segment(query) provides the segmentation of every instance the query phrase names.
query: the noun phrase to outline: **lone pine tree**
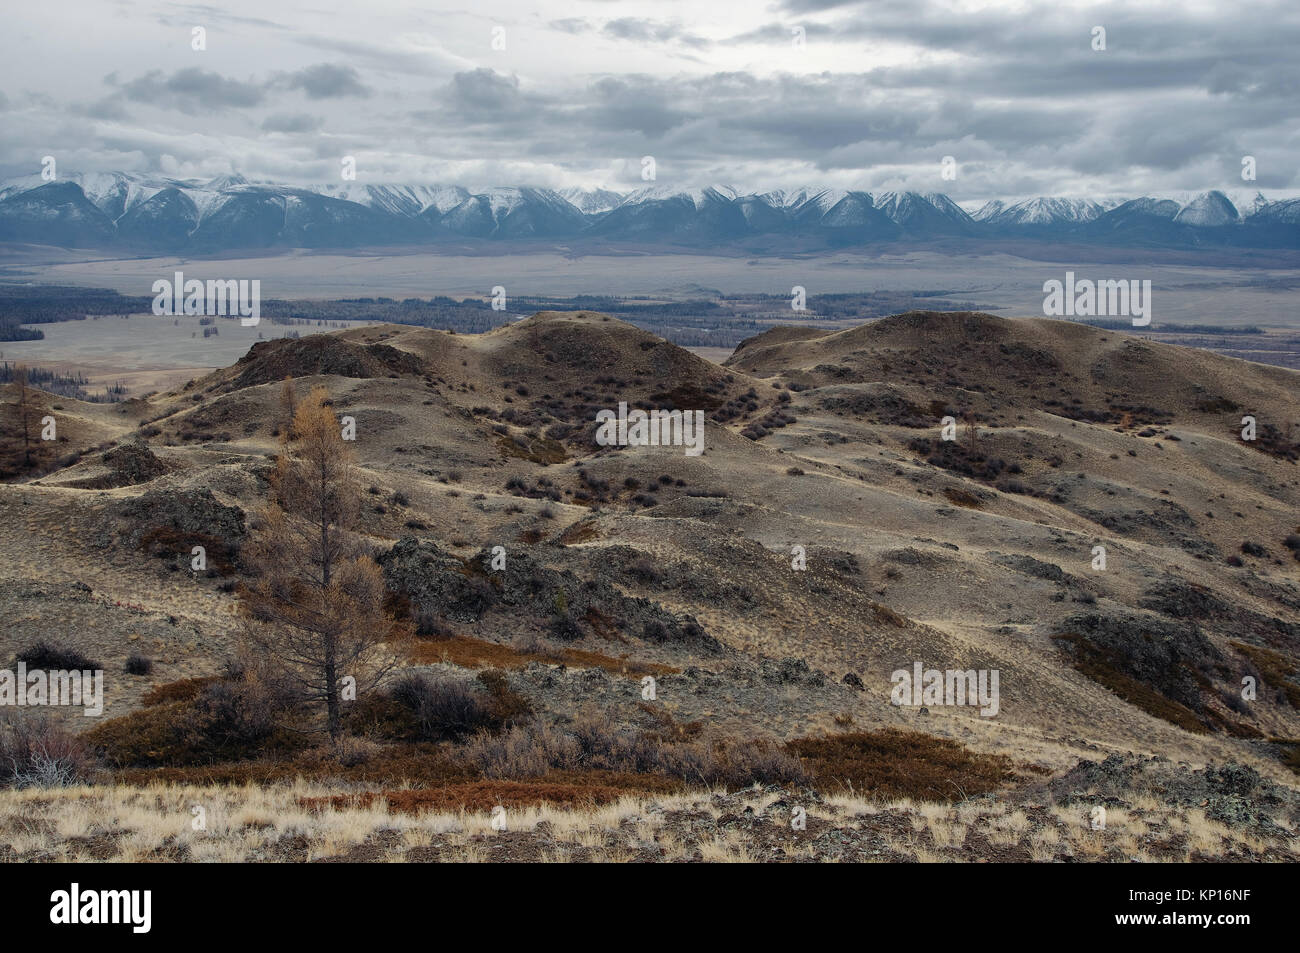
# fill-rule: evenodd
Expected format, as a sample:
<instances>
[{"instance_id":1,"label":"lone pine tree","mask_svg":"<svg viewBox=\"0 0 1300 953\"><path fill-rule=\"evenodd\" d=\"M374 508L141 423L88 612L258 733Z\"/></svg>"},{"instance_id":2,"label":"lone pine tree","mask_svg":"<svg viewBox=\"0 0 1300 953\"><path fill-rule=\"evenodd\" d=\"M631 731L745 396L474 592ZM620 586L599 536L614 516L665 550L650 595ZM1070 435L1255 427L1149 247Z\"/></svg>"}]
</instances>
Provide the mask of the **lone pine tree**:
<instances>
[{"instance_id":1,"label":"lone pine tree","mask_svg":"<svg viewBox=\"0 0 1300 953\"><path fill-rule=\"evenodd\" d=\"M353 528L362 504L353 451L341 437L339 422L327 404L327 391L318 386L297 406L293 420L293 439L286 441L271 478L271 495L245 551L252 577L240 591L249 617L248 640L308 705L324 711L324 727L334 741L342 734L343 680L352 679L358 693L369 691L397 663L393 651L407 632L385 608L386 591L380 569L365 551Z\"/></svg>"}]
</instances>

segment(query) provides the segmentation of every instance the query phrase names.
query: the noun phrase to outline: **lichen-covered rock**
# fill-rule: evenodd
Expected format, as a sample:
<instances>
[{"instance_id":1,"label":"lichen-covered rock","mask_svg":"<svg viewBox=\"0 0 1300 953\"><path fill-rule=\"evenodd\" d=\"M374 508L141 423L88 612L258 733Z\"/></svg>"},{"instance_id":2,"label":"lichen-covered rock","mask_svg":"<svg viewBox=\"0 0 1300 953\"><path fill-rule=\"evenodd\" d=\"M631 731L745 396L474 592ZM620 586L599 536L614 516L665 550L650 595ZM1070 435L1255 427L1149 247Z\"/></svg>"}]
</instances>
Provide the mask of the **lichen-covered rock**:
<instances>
[{"instance_id":1,"label":"lichen-covered rock","mask_svg":"<svg viewBox=\"0 0 1300 953\"><path fill-rule=\"evenodd\" d=\"M498 608L531 618L537 627L562 640L577 639L589 633L607 635L616 631L653 643L685 643L711 654L722 648L692 616L675 614L648 599L627 596L608 582L597 578L580 578L570 570L549 569L524 552L510 553L504 570L493 570L493 552L486 548L465 561L445 552L431 541L405 536L378 558L390 590L410 599L413 613L430 612L455 622L475 622Z\"/></svg>"},{"instance_id":2,"label":"lichen-covered rock","mask_svg":"<svg viewBox=\"0 0 1300 953\"><path fill-rule=\"evenodd\" d=\"M247 535L244 510L220 503L209 489L177 490L157 488L111 506L109 512L117 538L132 548L147 545L150 539L164 537L193 538L207 545L215 541L231 553L237 551ZM112 540L100 540L107 545Z\"/></svg>"}]
</instances>

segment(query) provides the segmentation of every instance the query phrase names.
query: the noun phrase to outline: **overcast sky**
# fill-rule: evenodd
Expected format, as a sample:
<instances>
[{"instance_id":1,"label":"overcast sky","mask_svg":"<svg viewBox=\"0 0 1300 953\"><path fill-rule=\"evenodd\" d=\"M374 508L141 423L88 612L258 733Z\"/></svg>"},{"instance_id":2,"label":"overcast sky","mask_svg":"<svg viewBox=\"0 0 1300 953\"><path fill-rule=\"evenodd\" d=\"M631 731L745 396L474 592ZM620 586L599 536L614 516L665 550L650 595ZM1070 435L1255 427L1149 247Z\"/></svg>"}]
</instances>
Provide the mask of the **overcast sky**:
<instances>
[{"instance_id":1,"label":"overcast sky","mask_svg":"<svg viewBox=\"0 0 1300 953\"><path fill-rule=\"evenodd\" d=\"M306 2L224 0L220 6L67 0L56 4L7 4L0 62L0 176L38 172L42 155L55 155L61 171L132 170L204 178L227 172L283 182L336 182L342 155L356 156L358 181L641 188L641 156L654 155L659 186L902 188L946 192L959 200L1032 195L1132 195L1157 191L1259 188L1267 194L1300 189L1300 2L951 3L936 0L618 1L610 0L486 0L463 4L385 0ZM1240 178L1244 155L1257 159L1257 181ZM945 154L957 160L956 180L940 178ZM206 51L192 49L193 28L206 30ZM1097 26L1105 28L1105 51L1092 49ZM504 50L493 49L494 28L504 30Z\"/></svg>"}]
</instances>

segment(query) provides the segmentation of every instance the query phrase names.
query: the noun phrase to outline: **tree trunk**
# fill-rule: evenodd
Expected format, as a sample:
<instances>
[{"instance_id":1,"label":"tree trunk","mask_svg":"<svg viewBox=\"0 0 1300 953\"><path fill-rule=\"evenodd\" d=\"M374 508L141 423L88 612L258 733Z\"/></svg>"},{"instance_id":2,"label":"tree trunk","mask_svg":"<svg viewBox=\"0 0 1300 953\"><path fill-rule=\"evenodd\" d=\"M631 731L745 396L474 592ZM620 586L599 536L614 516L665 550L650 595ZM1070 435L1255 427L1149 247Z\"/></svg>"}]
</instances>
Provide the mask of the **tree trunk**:
<instances>
[{"instance_id":1,"label":"tree trunk","mask_svg":"<svg viewBox=\"0 0 1300 953\"><path fill-rule=\"evenodd\" d=\"M337 743L341 734L341 717L338 681L336 650L333 636L330 636L327 643L324 670L327 686L327 711L328 729L332 743Z\"/></svg>"}]
</instances>

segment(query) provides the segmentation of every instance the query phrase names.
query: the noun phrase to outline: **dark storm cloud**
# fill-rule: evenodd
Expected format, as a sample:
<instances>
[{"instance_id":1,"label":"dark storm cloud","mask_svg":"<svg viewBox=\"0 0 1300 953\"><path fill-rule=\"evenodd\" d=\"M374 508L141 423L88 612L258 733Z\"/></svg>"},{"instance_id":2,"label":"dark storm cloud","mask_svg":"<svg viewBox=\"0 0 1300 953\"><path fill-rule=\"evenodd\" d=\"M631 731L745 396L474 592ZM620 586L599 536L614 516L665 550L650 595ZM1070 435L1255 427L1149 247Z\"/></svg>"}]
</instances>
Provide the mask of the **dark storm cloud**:
<instances>
[{"instance_id":1,"label":"dark storm cloud","mask_svg":"<svg viewBox=\"0 0 1300 953\"><path fill-rule=\"evenodd\" d=\"M451 87L451 92L457 105L466 110L513 110L521 103L521 97L518 78L499 74L489 68L482 68L454 75Z\"/></svg>"},{"instance_id":2,"label":"dark storm cloud","mask_svg":"<svg viewBox=\"0 0 1300 953\"><path fill-rule=\"evenodd\" d=\"M308 98L316 100L339 98L352 96L365 98L372 94L372 90L362 83L356 70L349 66L329 64L317 64L284 77L282 81L288 88L303 91Z\"/></svg>"},{"instance_id":3,"label":"dark storm cloud","mask_svg":"<svg viewBox=\"0 0 1300 953\"><path fill-rule=\"evenodd\" d=\"M161 70L152 70L137 78L121 85L122 92L130 100L189 113L204 111L220 111L230 108L256 106L264 100L265 88L263 84L232 79L194 67L177 70L169 76ZM113 85L110 77L105 80Z\"/></svg>"},{"instance_id":4,"label":"dark storm cloud","mask_svg":"<svg viewBox=\"0 0 1300 953\"><path fill-rule=\"evenodd\" d=\"M578 107L576 118L592 127L618 132L630 131L649 139L655 139L700 113L698 108L687 100L684 90L675 84L666 84L649 77L604 77L586 90L588 102Z\"/></svg>"},{"instance_id":5,"label":"dark storm cloud","mask_svg":"<svg viewBox=\"0 0 1300 953\"><path fill-rule=\"evenodd\" d=\"M263 80L240 80L195 67L183 68L168 75L163 70L153 70L123 83L115 73L104 78L106 85L117 88L120 97L136 102L187 113L213 112L261 106L273 91L286 90L300 92L313 101L353 97L368 98L373 91L361 82L357 71L351 67L328 64L319 64ZM112 96L95 106L106 117L115 101Z\"/></svg>"},{"instance_id":6,"label":"dark storm cloud","mask_svg":"<svg viewBox=\"0 0 1300 953\"><path fill-rule=\"evenodd\" d=\"M490 127L508 124L511 138L515 140L544 116L553 104L543 95L523 91L519 77L500 73L485 67L455 74L444 91L444 109L452 116L474 123Z\"/></svg>"}]
</instances>

